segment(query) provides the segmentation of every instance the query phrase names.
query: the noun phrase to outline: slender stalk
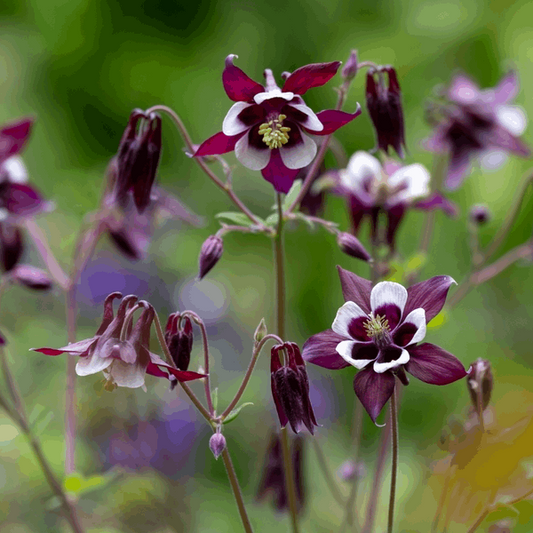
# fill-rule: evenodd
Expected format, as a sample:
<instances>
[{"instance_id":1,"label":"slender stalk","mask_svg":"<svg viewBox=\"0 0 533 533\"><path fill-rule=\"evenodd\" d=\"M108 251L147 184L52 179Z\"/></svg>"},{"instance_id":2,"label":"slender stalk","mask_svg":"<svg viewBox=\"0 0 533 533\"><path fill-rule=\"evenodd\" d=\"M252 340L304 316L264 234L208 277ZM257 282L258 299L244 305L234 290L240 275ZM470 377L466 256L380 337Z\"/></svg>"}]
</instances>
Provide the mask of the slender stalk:
<instances>
[{"instance_id":1,"label":"slender stalk","mask_svg":"<svg viewBox=\"0 0 533 533\"><path fill-rule=\"evenodd\" d=\"M253 533L252 527L246 512L241 490L236 475L230 455L227 448L222 451L222 456L224 463L233 492L237 505L243 526L246 533Z\"/></svg>"},{"instance_id":2,"label":"slender stalk","mask_svg":"<svg viewBox=\"0 0 533 533\"><path fill-rule=\"evenodd\" d=\"M363 417L364 413L362 405L360 401L356 399L354 418L352 430L353 454L352 460L353 460L356 466L359 456L359 452L363 421ZM352 481L349 495L346 506L346 520L349 525L353 525L355 521L355 505L359 480L358 476L356 474Z\"/></svg>"},{"instance_id":3,"label":"slender stalk","mask_svg":"<svg viewBox=\"0 0 533 533\"><path fill-rule=\"evenodd\" d=\"M433 521L432 526L431 533L437 533L438 526L446 501L448 495L450 482L452 474L452 469L453 467L449 465L444 482L444 484L439 500Z\"/></svg>"},{"instance_id":4,"label":"slender stalk","mask_svg":"<svg viewBox=\"0 0 533 533\"><path fill-rule=\"evenodd\" d=\"M333 497L340 505L344 505L345 498L339 489L336 482L329 469L326 458L318 442L318 438L314 437L316 438L311 439L314 447L318 462L320 468L322 472L327 485Z\"/></svg>"},{"instance_id":5,"label":"slender stalk","mask_svg":"<svg viewBox=\"0 0 533 533\"><path fill-rule=\"evenodd\" d=\"M75 450L77 426L76 387L76 359L72 357L67 357L66 372L66 380L65 399L66 403L65 412L65 472L67 475L75 472L76 467L75 458ZM76 339L76 322L77 312L76 285L71 285L65 296L66 304L67 330L67 335L68 343L73 343Z\"/></svg>"},{"instance_id":6,"label":"slender stalk","mask_svg":"<svg viewBox=\"0 0 533 533\"><path fill-rule=\"evenodd\" d=\"M399 446L398 423L397 386L395 388L391 397L391 414L392 440L392 456L391 479L391 483L389 503L388 522L388 526L387 533L393 533L394 517L394 511L396 492L398 462Z\"/></svg>"},{"instance_id":7,"label":"slender stalk","mask_svg":"<svg viewBox=\"0 0 533 533\"><path fill-rule=\"evenodd\" d=\"M293 466L291 460L288 432L286 427L280 429L280 436L285 477L285 481L288 498L292 529L293 533L298 533L299 531L297 509L297 502L295 486L295 479Z\"/></svg>"}]
</instances>

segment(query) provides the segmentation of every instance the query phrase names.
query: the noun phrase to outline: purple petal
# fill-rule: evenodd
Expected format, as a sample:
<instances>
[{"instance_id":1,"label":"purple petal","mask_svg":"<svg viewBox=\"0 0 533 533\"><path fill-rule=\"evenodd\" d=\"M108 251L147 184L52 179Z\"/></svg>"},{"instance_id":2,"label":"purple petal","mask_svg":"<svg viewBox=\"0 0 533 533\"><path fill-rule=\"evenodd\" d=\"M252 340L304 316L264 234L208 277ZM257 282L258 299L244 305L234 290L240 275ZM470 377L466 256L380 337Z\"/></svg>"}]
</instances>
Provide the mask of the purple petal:
<instances>
[{"instance_id":1,"label":"purple petal","mask_svg":"<svg viewBox=\"0 0 533 533\"><path fill-rule=\"evenodd\" d=\"M52 280L44 270L28 265L22 264L14 267L9 273L10 277L14 280L24 285L29 288L37 290L49 290L52 286Z\"/></svg>"},{"instance_id":2,"label":"purple petal","mask_svg":"<svg viewBox=\"0 0 533 533\"><path fill-rule=\"evenodd\" d=\"M420 342L424 339L426 332L426 325L425 312L423 308L418 308L409 313L405 318L402 324L394 332L393 337L395 345L402 347Z\"/></svg>"},{"instance_id":3,"label":"purple petal","mask_svg":"<svg viewBox=\"0 0 533 533\"><path fill-rule=\"evenodd\" d=\"M185 382L200 379L206 377L206 374L203 374L191 371L184 371L176 369L166 363L165 361L155 354L148 352L150 357L150 362L147 369L147 373L159 377L168 377L167 375L163 376L160 369L161 367L165 369L176 378L180 382ZM159 367L159 372L155 369Z\"/></svg>"},{"instance_id":4,"label":"purple petal","mask_svg":"<svg viewBox=\"0 0 533 533\"><path fill-rule=\"evenodd\" d=\"M202 143L194 154L194 157L199 157L213 155L219 155L233 151L237 142L242 135L241 134L229 137L222 132L219 132Z\"/></svg>"},{"instance_id":5,"label":"purple petal","mask_svg":"<svg viewBox=\"0 0 533 533\"><path fill-rule=\"evenodd\" d=\"M322 367L335 370L345 368L351 366L337 353L336 348L338 344L346 339L342 336L337 334L330 329L312 336L304 344L302 350L302 356L304 360Z\"/></svg>"},{"instance_id":6,"label":"purple petal","mask_svg":"<svg viewBox=\"0 0 533 533\"><path fill-rule=\"evenodd\" d=\"M372 285L371 281L360 277L355 274L337 266L338 273L340 278L342 291L345 301L354 301L366 314L370 314L371 310L370 301L370 294L372 289Z\"/></svg>"},{"instance_id":7,"label":"purple petal","mask_svg":"<svg viewBox=\"0 0 533 533\"><path fill-rule=\"evenodd\" d=\"M7 210L11 213L22 216L28 216L39 212L45 209L45 203L39 192L31 186L17 183L10 183L5 185L5 188L2 194Z\"/></svg>"},{"instance_id":8,"label":"purple petal","mask_svg":"<svg viewBox=\"0 0 533 533\"><path fill-rule=\"evenodd\" d=\"M293 92L296 94L302 95L308 90L312 88L321 86L328 82L336 73L342 63L338 62L311 64L301 67L289 75L282 89L283 92Z\"/></svg>"},{"instance_id":9,"label":"purple petal","mask_svg":"<svg viewBox=\"0 0 533 533\"><path fill-rule=\"evenodd\" d=\"M325 110L318 113L317 116L324 127L322 130L318 131L307 130L316 135L328 135L334 132L354 119L361 114L361 107L358 103L355 113L350 113L334 110Z\"/></svg>"},{"instance_id":10,"label":"purple petal","mask_svg":"<svg viewBox=\"0 0 533 533\"><path fill-rule=\"evenodd\" d=\"M234 101L253 101L253 97L257 94L264 91L264 87L250 78L239 68L233 65L233 60L238 56L231 54L225 59L225 66L222 77L223 86L229 98Z\"/></svg>"},{"instance_id":11,"label":"purple petal","mask_svg":"<svg viewBox=\"0 0 533 533\"><path fill-rule=\"evenodd\" d=\"M515 98L518 93L519 87L518 77L516 71L511 71L505 75L498 85L494 90L494 103L499 104L506 104L511 100Z\"/></svg>"},{"instance_id":12,"label":"purple petal","mask_svg":"<svg viewBox=\"0 0 533 533\"><path fill-rule=\"evenodd\" d=\"M388 220L386 238L388 243L392 250L396 249L395 248L395 236L398 229L403 219L406 209L405 204L398 204L387 210L387 218Z\"/></svg>"},{"instance_id":13,"label":"purple petal","mask_svg":"<svg viewBox=\"0 0 533 533\"><path fill-rule=\"evenodd\" d=\"M457 205L438 192L434 192L431 196L425 199L418 202L414 205L415 208L427 211L435 209L441 209L445 214L451 218L456 218L459 214L459 209Z\"/></svg>"},{"instance_id":14,"label":"purple petal","mask_svg":"<svg viewBox=\"0 0 533 533\"><path fill-rule=\"evenodd\" d=\"M477 85L473 81L463 74L459 74L454 77L448 90L448 95L449 99L463 105L468 105L474 103L481 97L481 93Z\"/></svg>"},{"instance_id":15,"label":"purple petal","mask_svg":"<svg viewBox=\"0 0 533 533\"><path fill-rule=\"evenodd\" d=\"M378 374L371 369L366 369L357 373L353 382L355 394L361 402L374 423L376 419L394 391L395 382L395 378L390 372L386 372Z\"/></svg>"},{"instance_id":16,"label":"purple petal","mask_svg":"<svg viewBox=\"0 0 533 533\"><path fill-rule=\"evenodd\" d=\"M425 343L412 347L407 347L411 357L405 368L407 371L420 380L430 384L441 385L445 385L459 380L467 375L462 363L453 355L439 347L430 343Z\"/></svg>"},{"instance_id":17,"label":"purple petal","mask_svg":"<svg viewBox=\"0 0 533 533\"><path fill-rule=\"evenodd\" d=\"M440 312L444 305L449 288L455 281L449 276L437 276L428 280L415 284L407 289L408 297L404 313L405 317L414 310L420 308L424 308L426 315L426 323L428 323Z\"/></svg>"},{"instance_id":18,"label":"purple petal","mask_svg":"<svg viewBox=\"0 0 533 533\"><path fill-rule=\"evenodd\" d=\"M524 157L528 157L530 154L530 149L518 138L511 133L505 128L501 126L495 126L489 141L492 146L503 149L517 155Z\"/></svg>"},{"instance_id":19,"label":"purple petal","mask_svg":"<svg viewBox=\"0 0 533 533\"><path fill-rule=\"evenodd\" d=\"M3 127L0 131L0 163L6 159L20 152L29 138L33 121L33 119L26 118L12 124Z\"/></svg>"},{"instance_id":20,"label":"purple petal","mask_svg":"<svg viewBox=\"0 0 533 533\"><path fill-rule=\"evenodd\" d=\"M262 175L268 182L272 184L277 192L288 193L300 169L288 169L283 162L279 153L279 149L271 149L269 164L261 170Z\"/></svg>"},{"instance_id":21,"label":"purple petal","mask_svg":"<svg viewBox=\"0 0 533 533\"><path fill-rule=\"evenodd\" d=\"M446 188L451 191L455 190L460 186L471 169L470 152L458 154L452 154L447 171L445 183Z\"/></svg>"}]
</instances>

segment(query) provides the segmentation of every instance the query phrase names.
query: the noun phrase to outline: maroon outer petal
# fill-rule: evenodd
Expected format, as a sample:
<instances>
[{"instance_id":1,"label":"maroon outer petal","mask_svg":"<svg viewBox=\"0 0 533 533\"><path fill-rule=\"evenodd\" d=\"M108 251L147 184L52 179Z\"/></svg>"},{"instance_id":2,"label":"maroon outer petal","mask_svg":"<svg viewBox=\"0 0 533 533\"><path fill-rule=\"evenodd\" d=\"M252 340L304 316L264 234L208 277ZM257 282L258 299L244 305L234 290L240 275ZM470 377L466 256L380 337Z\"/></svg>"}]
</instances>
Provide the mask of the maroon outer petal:
<instances>
[{"instance_id":1,"label":"maroon outer petal","mask_svg":"<svg viewBox=\"0 0 533 533\"><path fill-rule=\"evenodd\" d=\"M10 183L5 185L5 188L2 194L4 200L5 206L9 212L16 215L25 216L31 215L42 211L45 207L45 202L40 194L35 188L28 185L15 183Z\"/></svg>"},{"instance_id":2,"label":"maroon outer petal","mask_svg":"<svg viewBox=\"0 0 533 533\"><path fill-rule=\"evenodd\" d=\"M501 126L495 126L494 130L490 138L490 144L523 157L527 157L531 154L529 147L523 143L520 139L516 137L507 130Z\"/></svg>"},{"instance_id":3,"label":"maroon outer petal","mask_svg":"<svg viewBox=\"0 0 533 533\"><path fill-rule=\"evenodd\" d=\"M374 423L376 419L394 391L395 381L393 374L389 372L379 373L374 372L372 367L358 372L353 383L355 394L361 402Z\"/></svg>"},{"instance_id":4,"label":"maroon outer petal","mask_svg":"<svg viewBox=\"0 0 533 533\"><path fill-rule=\"evenodd\" d=\"M282 89L283 92L292 92L296 94L302 95L308 90L312 88L321 86L328 82L336 73L342 63L338 62L310 64L299 68L288 76Z\"/></svg>"},{"instance_id":5,"label":"maroon outer petal","mask_svg":"<svg viewBox=\"0 0 533 533\"><path fill-rule=\"evenodd\" d=\"M278 393L275 380L275 376L278 371L282 368L282 365L279 356L279 351L283 345L277 345L272 348L271 353L271 389L272 395L278 416L280 423L281 427L285 427L289 421L288 416L286 415ZM293 428L296 433L297 430Z\"/></svg>"},{"instance_id":6,"label":"maroon outer petal","mask_svg":"<svg viewBox=\"0 0 533 533\"><path fill-rule=\"evenodd\" d=\"M360 306L363 311L368 314L371 312L370 301L370 295L372 287L371 281L360 277L355 274L337 266L338 271L341 283L342 290L345 301L352 301Z\"/></svg>"},{"instance_id":7,"label":"maroon outer petal","mask_svg":"<svg viewBox=\"0 0 533 533\"><path fill-rule=\"evenodd\" d=\"M289 169L284 164L279 153L279 149L272 149L269 162L265 168L261 170L262 175L268 182L272 184L277 192L284 193L288 193L300 169Z\"/></svg>"},{"instance_id":8,"label":"maroon outer petal","mask_svg":"<svg viewBox=\"0 0 533 533\"><path fill-rule=\"evenodd\" d=\"M404 311L402 316L406 316L412 311L419 308L424 308L426 315L426 323L429 323L442 309L444 305L449 288L455 281L449 276L437 276L427 280L416 284L408 288L408 297Z\"/></svg>"},{"instance_id":9,"label":"maroon outer petal","mask_svg":"<svg viewBox=\"0 0 533 533\"><path fill-rule=\"evenodd\" d=\"M0 131L0 163L4 161L8 158L19 153L23 148L29 137L34 119L26 118L5 126Z\"/></svg>"},{"instance_id":10,"label":"maroon outer petal","mask_svg":"<svg viewBox=\"0 0 533 533\"><path fill-rule=\"evenodd\" d=\"M328 369L341 369L350 366L336 351L336 347L341 341L348 340L330 329L314 335L305 342L302 349L302 357L306 361Z\"/></svg>"},{"instance_id":11,"label":"maroon outer petal","mask_svg":"<svg viewBox=\"0 0 533 533\"><path fill-rule=\"evenodd\" d=\"M206 377L206 374L203 374L190 371L183 371L176 369L169 365L157 355L149 352L150 360L146 372L157 377L164 377L169 378L169 375L162 371L161 372L161 367L167 370L171 374L176 377L178 381L183 382L199 379Z\"/></svg>"},{"instance_id":12,"label":"maroon outer petal","mask_svg":"<svg viewBox=\"0 0 533 533\"><path fill-rule=\"evenodd\" d=\"M219 132L206 140L202 143L194 154L194 157L199 157L213 155L219 155L233 151L237 142L246 132L233 136L226 136L223 132Z\"/></svg>"},{"instance_id":13,"label":"maroon outer petal","mask_svg":"<svg viewBox=\"0 0 533 533\"><path fill-rule=\"evenodd\" d=\"M444 385L452 383L468 375L461 362L453 355L439 347L430 343L422 343L424 344L406 348L410 355L410 361L405 365L405 369L415 377L420 380L430 384L440 385Z\"/></svg>"},{"instance_id":14,"label":"maroon outer petal","mask_svg":"<svg viewBox=\"0 0 533 533\"><path fill-rule=\"evenodd\" d=\"M398 229L405 213L406 208L404 204L398 204L387 210L387 214L388 222L386 236L387 242L392 250L396 249L395 248L395 236Z\"/></svg>"},{"instance_id":15,"label":"maroon outer petal","mask_svg":"<svg viewBox=\"0 0 533 533\"><path fill-rule=\"evenodd\" d=\"M427 211L435 209L441 209L445 214L451 218L456 218L459 214L459 209L457 205L438 192L434 192L431 196L414 204L415 208Z\"/></svg>"},{"instance_id":16,"label":"maroon outer petal","mask_svg":"<svg viewBox=\"0 0 533 533\"><path fill-rule=\"evenodd\" d=\"M353 114L335 110L325 110L317 113L317 116L324 126L324 129L320 131L315 131L307 128L303 128L307 131L315 135L328 135L334 132L338 129L351 121L361 114L361 106L357 103L357 109Z\"/></svg>"},{"instance_id":17,"label":"maroon outer petal","mask_svg":"<svg viewBox=\"0 0 533 533\"><path fill-rule=\"evenodd\" d=\"M264 87L250 78L239 68L233 65L233 60L238 56L231 54L225 59L225 68L222 75L222 80L224 88L229 98L234 101L238 101L253 102L253 97L257 94L265 91Z\"/></svg>"},{"instance_id":18,"label":"maroon outer petal","mask_svg":"<svg viewBox=\"0 0 533 533\"><path fill-rule=\"evenodd\" d=\"M58 349L48 347L38 348L32 348L29 350L41 353L51 356L57 356L66 353L83 356L87 353L93 344L97 341L97 336L89 339L85 339Z\"/></svg>"}]
</instances>

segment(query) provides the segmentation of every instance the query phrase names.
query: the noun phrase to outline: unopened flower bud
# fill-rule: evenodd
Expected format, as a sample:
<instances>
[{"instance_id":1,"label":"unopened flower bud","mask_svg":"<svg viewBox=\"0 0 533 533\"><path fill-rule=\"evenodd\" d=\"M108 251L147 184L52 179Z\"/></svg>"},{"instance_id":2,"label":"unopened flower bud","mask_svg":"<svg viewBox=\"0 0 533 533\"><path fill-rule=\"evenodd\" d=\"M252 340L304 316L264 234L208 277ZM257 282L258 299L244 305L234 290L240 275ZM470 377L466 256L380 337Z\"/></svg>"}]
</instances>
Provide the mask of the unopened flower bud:
<instances>
[{"instance_id":1,"label":"unopened flower bud","mask_svg":"<svg viewBox=\"0 0 533 533\"><path fill-rule=\"evenodd\" d=\"M209 446L215 458L217 460L226 447L226 440L222 433L216 432L211 437L209 441Z\"/></svg>"},{"instance_id":2,"label":"unopened flower bud","mask_svg":"<svg viewBox=\"0 0 533 533\"><path fill-rule=\"evenodd\" d=\"M222 255L223 251L223 239L216 235L210 235L202 245L199 260L199 272L198 277L200 280L204 278L207 273L214 267Z\"/></svg>"},{"instance_id":3,"label":"unopened flower bud","mask_svg":"<svg viewBox=\"0 0 533 533\"><path fill-rule=\"evenodd\" d=\"M255 342L259 342L266 336L268 332L264 317L262 318L254 333L254 338Z\"/></svg>"},{"instance_id":4,"label":"unopened flower bud","mask_svg":"<svg viewBox=\"0 0 533 533\"><path fill-rule=\"evenodd\" d=\"M180 313L170 314L167 324L165 334L165 340L171 356L177 368L184 371L188 370L193 343L193 332L191 320L187 317L183 318L181 327L179 327L180 319Z\"/></svg>"},{"instance_id":5,"label":"unopened flower bud","mask_svg":"<svg viewBox=\"0 0 533 533\"><path fill-rule=\"evenodd\" d=\"M366 469L363 462L355 462L352 460L346 460L341 466L338 471L338 476L344 481L350 481L356 478L363 477L366 473Z\"/></svg>"},{"instance_id":6,"label":"unopened flower bud","mask_svg":"<svg viewBox=\"0 0 533 533\"><path fill-rule=\"evenodd\" d=\"M3 268L6 271L13 269L20 259L23 251L23 244L21 230L16 226L7 222L0 222L0 238L1 260Z\"/></svg>"},{"instance_id":7,"label":"unopened flower bud","mask_svg":"<svg viewBox=\"0 0 533 533\"><path fill-rule=\"evenodd\" d=\"M357 52L356 50L352 50L348 59L343 67L341 71L341 76L346 80L350 81L356 76L358 69L358 63Z\"/></svg>"},{"instance_id":8,"label":"unopened flower bud","mask_svg":"<svg viewBox=\"0 0 533 533\"><path fill-rule=\"evenodd\" d=\"M477 204L471 207L470 214L470 218L471 222L477 225L483 225L490 221L492 217L491 213L489 209L486 205L481 204Z\"/></svg>"},{"instance_id":9,"label":"unopened flower bud","mask_svg":"<svg viewBox=\"0 0 533 533\"><path fill-rule=\"evenodd\" d=\"M10 272L11 279L31 289L38 290L49 290L52 286L52 281L48 275L44 270L28 265L23 264L14 267Z\"/></svg>"},{"instance_id":10,"label":"unopened flower bud","mask_svg":"<svg viewBox=\"0 0 533 533\"><path fill-rule=\"evenodd\" d=\"M337 237L337 243L341 250L346 254L352 257L365 261L369 261L371 257L364 247L356 237L350 234L345 232L340 232Z\"/></svg>"},{"instance_id":11,"label":"unopened flower bud","mask_svg":"<svg viewBox=\"0 0 533 533\"><path fill-rule=\"evenodd\" d=\"M493 378L489 361L479 358L471 365L471 369L467 379L467 384L471 399L475 409L478 410L478 406L481 405L482 411L486 409L490 401L493 385Z\"/></svg>"}]
</instances>

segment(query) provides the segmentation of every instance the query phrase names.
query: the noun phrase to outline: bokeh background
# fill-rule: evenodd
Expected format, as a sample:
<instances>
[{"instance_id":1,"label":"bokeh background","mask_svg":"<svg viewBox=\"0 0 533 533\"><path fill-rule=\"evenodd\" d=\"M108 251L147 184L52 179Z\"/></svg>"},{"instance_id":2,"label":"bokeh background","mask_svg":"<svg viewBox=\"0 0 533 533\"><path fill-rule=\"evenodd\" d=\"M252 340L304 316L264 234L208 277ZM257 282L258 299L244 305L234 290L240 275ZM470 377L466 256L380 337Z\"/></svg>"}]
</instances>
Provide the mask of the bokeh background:
<instances>
[{"instance_id":1,"label":"bokeh background","mask_svg":"<svg viewBox=\"0 0 533 533\"><path fill-rule=\"evenodd\" d=\"M516 102L533 117L533 42L531 1L380 1L373 0L284 2L206 1L2 0L0 7L0 124L28 114L38 119L23 157L34 183L55 205L55 211L37 218L61 264L68 267L76 234L86 214L97 207L107 163L115 153L131 109L163 103L177 110L197 144L219 130L230 104L220 83L224 59L230 52L239 55L237 63L252 79L261 80L264 67L279 74L308 63L346 60L351 49L357 49L361 59L396 66L403 91L409 163L421 162L431 169L433 159L419 144L431 132L424 120L424 103L436 85L448 82L455 71L464 70L483 87L493 86L509 68L518 68L522 87ZM79 505L91 532L231 532L241 530L224 470L208 449L209 430L182 394L170 393L164 383L148 378L148 392L121 389L103 393L100 375L78 379L79 437L77 456L79 474L95 485L82 493ZM200 244L218 229L215 213L234 209L228 200L184 154L182 139L170 121L164 117L163 151L158 181L206 221L200 229L170 221L157 229L147 261L132 262L121 256L105 238L81 279L78 339L92 336L99 322L104 296L115 289L152 301L163 319L173 310L191 308L205 318L212 343L213 384L219 387L219 404L230 401L250 358L253 331L263 316L274 329L274 282L270 242L265 237L232 235L225 239L224 257L203 282L195 281ZM490 358L495 373L494 403L512 407L512 393L523 392L526 406L532 387L531 329L533 292L531 261L523 261L468 295L440 327L430 330L427 339L455 354L467 366L478 357ZM47 457L60 474L64 458L64 358L49 358L27 350L32 347L65 345L66 335L63 295L59 289L37 294L16 286L1 297L0 326L9 341L9 356L28 409L36 418ZM398 507L399 532L427 531L440 493L425 484L432 461L442 456L436 444L450 416L464 417L469 404L465 382L439 388L413 380L403 397L400 416L401 454ZM332 236L319 230L310 233L303 224L291 227L286 239L290 338L299 343L329 326L342 301L335 264L367 276L367 266L340 253ZM495 217L482 229L481 240L488 243L509 209L519 183L532 161L512 159L495 173L475 170L461 189L449 196L462 208L459 219L448 220L440 212L423 278L446 273L461 281L469 270L467 215L472 203L487 202ZM58 517L50 491L23 437L9 419L0 412L0 520L2 531L20 533L69 530ZM254 402L225 431L256 530L288 529L288 518L253 500L269 435L277 423L270 396L269 361L265 352L243 400ZM320 425L317 436L334 471L350 456L350 427L354 410L353 370L332 372L310 366L312 398ZM307 446L305 468L308 499L302 529L309 533L333 531L340 522L340 509L327 490L311 447ZM257 174L240 167L231 153L236 193L258 214L267 217L274 200L272 188ZM348 153L374 147L374 137L366 111L336 136ZM426 218L420 213L410 213L399 233L399 249L406 261L414 254ZM361 456L369 468L359 506L362 514L380 433L365 416ZM502 252L531 236L533 199L527 195L517 223ZM305 95L307 104L317 110L334 106L339 78ZM342 199L329 198L325 216L348 228L348 217ZM355 79L345 107L348 111L364 100L364 74ZM43 266L35 250L29 247L25 260ZM532 146L533 137L529 126L523 138ZM381 506L377 521L384 523L386 506ZM200 364L198 350L191 366Z\"/></svg>"}]
</instances>

